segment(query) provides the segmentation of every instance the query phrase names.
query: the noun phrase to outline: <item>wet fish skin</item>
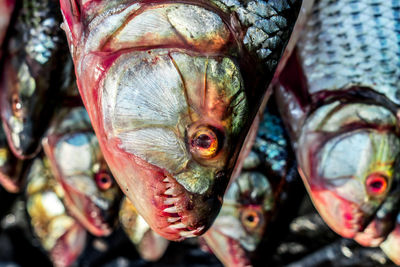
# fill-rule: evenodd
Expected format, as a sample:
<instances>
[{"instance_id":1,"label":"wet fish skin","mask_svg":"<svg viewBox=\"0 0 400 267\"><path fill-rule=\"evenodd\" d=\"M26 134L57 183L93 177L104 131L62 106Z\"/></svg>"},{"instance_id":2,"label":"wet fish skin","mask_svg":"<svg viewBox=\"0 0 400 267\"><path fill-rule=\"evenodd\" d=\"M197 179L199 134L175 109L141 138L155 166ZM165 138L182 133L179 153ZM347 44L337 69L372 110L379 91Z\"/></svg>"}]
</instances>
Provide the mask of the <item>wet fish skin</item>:
<instances>
[{"instance_id":1,"label":"wet fish skin","mask_svg":"<svg viewBox=\"0 0 400 267\"><path fill-rule=\"evenodd\" d=\"M152 228L161 235L171 240L177 240L200 235L208 228L216 216L221 205L222 196L228 182L242 143L289 36L299 7L299 1L173 1L88 1L84 3L78 1L60 0L65 29L76 70L79 90L90 116L105 157L121 188ZM166 194L178 198L173 205L165 205ZM181 218L174 224L167 222L170 216Z\"/></svg>"},{"instance_id":2,"label":"wet fish skin","mask_svg":"<svg viewBox=\"0 0 400 267\"><path fill-rule=\"evenodd\" d=\"M96 137L92 129L89 118L86 111L83 106L62 109L54 118L51 126L43 140L43 148L50 161L50 165L57 180L62 186L65 192L65 199L67 208L72 215L92 234L98 236L106 236L110 234L115 226L118 215L117 211L122 194L113 178L103 157Z\"/></svg>"},{"instance_id":3,"label":"wet fish skin","mask_svg":"<svg viewBox=\"0 0 400 267\"><path fill-rule=\"evenodd\" d=\"M62 18L59 12L58 0L39 0L31 1L25 0L19 2L15 22L9 30L9 38L4 57L4 62L0 85L1 113L4 127L10 147L16 156L22 159L34 157L40 149L40 141L47 127L56 104L58 94L66 77L62 77L64 67L63 63L68 58L66 41L59 26Z\"/></svg>"},{"instance_id":4,"label":"wet fish skin","mask_svg":"<svg viewBox=\"0 0 400 267\"><path fill-rule=\"evenodd\" d=\"M26 201L27 211L30 217L30 222L35 235L39 240L41 245L48 254L54 266L58 267L71 266L83 251L86 244L87 233L85 229L71 216L68 213L63 200L65 195L61 185L55 179L51 172L47 158L38 157L34 161L27 175L28 184L26 190L27 203Z\"/></svg>"},{"instance_id":5,"label":"wet fish skin","mask_svg":"<svg viewBox=\"0 0 400 267\"><path fill-rule=\"evenodd\" d=\"M400 25L398 3L394 1L344 1L315 1L297 46L297 50L292 55L279 79L280 84L276 86L281 112L286 121L297 156L299 167L303 180L318 211L330 227L339 234L348 238L353 238L361 244L367 246L378 246L395 226L395 218L398 211L398 157L400 150L397 112L399 103L398 96L400 64L398 53L397 26Z\"/></svg>"},{"instance_id":6,"label":"wet fish skin","mask_svg":"<svg viewBox=\"0 0 400 267\"><path fill-rule=\"evenodd\" d=\"M160 236L150 228L150 227L142 217L138 214L136 209L133 205L128 198L124 197L119 212L119 219L121 226L132 242L134 244L137 251L144 260L149 261L156 261L160 259L164 254L169 244L168 240Z\"/></svg>"}]
</instances>

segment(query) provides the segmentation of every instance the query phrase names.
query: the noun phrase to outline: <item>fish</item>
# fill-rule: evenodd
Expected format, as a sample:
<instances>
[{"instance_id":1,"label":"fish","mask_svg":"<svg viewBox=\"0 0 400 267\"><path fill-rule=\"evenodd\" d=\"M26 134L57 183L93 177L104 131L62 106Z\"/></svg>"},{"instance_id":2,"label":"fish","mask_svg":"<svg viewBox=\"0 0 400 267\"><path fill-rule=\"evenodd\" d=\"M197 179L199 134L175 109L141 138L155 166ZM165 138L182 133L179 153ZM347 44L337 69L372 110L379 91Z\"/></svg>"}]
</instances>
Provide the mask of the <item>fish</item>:
<instances>
[{"instance_id":1,"label":"fish","mask_svg":"<svg viewBox=\"0 0 400 267\"><path fill-rule=\"evenodd\" d=\"M46 130L58 101L63 82L66 78L64 74L64 62L69 58L67 43L60 27L62 17L59 11L58 0L24 0L19 2L14 21L10 26L8 33L9 39L4 50L2 72L0 83L1 116L9 145L15 156L21 159L33 158L41 150L40 141Z\"/></svg>"},{"instance_id":2,"label":"fish","mask_svg":"<svg viewBox=\"0 0 400 267\"><path fill-rule=\"evenodd\" d=\"M353 238L363 246L379 246L394 229L400 206L399 181L399 158L400 146L398 120L400 73L398 30L400 24L399 1L364 1L360 2L343 0L333 1L314 1L294 50L287 62L275 85L276 98L282 116L288 129L296 156L300 173L314 205L326 223L337 233L346 238Z\"/></svg>"},{"instance_id":3,"label":"fish","mask_svg":"<svg viewBox=\"0 0 400 267\"><path fill-rule=\"evenodd\" d=\"M261 172L242 172L234 181L228 189L224 197L224 203L218 216L212 226L203 236L207 244L226 267L239 266L251 266L250 253L255 251L263 236L266 227L269 221L274 204L274 195L270 184L267 178Z\"/></svg>"},{"instance_id":4,"label":"fish","mask_svg":"<svg viewBox=\"0 0 400 267\"><path fill-rule=\"evenodd\" d=\"M62 186L65 192L65 200L68 211L92 234L98 236L107 236L111 234L117 223L118 215L118 209L122 194L111 173L101 153L98 141L92 129L88 115L84 107L79 106L75 107L67 107L59 111L57 115L53 119L53 121L42 142L43 148L46 155L49 159L49 163L56 179Z\"/></svg>"},{"instance_id":5,"label":"fish","mask_svg":"<svg viewBox=\"0 0 400 267\"><path fill-rule=\"evenodd\" d=\"M34 160L30 169L27 175L28 184L26 190L26 206L33 232L40 242L42 248L46 251L54 266L58 267L71 266L82 253L85 247L88 235L85 229L75 218L68 214L64 201L65 193L61 185L55 179L51 171L47 157L39 157Z\"/></svg>"},{"instance_id":6,"label":"fish","mask_svg":"<svg viewBox=\"0 0 400 267\"><path fill-rule=\"evenodd\" d=\"M105 158L122 190L153 230L167 239L177 241L201 235L208 229L220 210L222 200L242 144L289 37L300 6L300 0L264 1L191 0L183 1L131 1L127 0L99 1L60 0L64 21L63 28L66 33L76 72L78 88L91 120Z\"/></svg>"},{"instance_id":7,"label":"fish","mask_svg":"<svg viewBox=\"0 0 400 267\"><path fill-rule=\"evenodd\" d=\"M134 245L137 251L144 260L154 262L159 260L164 254L169 244L168 240L162 237L152 230L143 218L138 213L136 209L133 205L128 198L124 197L119 212L119 220L122 227L125 232Z\"/></svg>"}]
</instances>

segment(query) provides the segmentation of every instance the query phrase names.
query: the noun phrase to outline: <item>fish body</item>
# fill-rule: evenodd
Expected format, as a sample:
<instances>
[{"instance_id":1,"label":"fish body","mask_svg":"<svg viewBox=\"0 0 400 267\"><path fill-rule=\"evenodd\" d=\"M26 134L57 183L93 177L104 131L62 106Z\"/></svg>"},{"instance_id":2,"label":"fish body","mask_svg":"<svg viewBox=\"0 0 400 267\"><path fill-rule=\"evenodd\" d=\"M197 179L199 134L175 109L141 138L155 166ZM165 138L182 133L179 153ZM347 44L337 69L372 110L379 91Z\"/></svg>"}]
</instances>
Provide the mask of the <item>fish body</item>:
<instances>
[{"instance_id":1,"label":"fish body","mask_svg":"<svg viewBox=\"0 0 400 267\"><path fill-rule=\"evenodd\" d=\"M86 244L87 233L84 227L81 225L71 216L68 213L63 200L65 195L61 185L55 179L51 172L47 158L36 158L33 163L28 173L28 183L26 191L27 199L27 211L30 217L30 221L33 231L40 241L41 245L48 254L54 266L58 267L71 266L83 251Z\"/></svg>"},{"instance_id":2,"label":"fish body","mask_svg":"<svg viewBox=\"0 0 400 267\"><path fill-rule=\"evenodd\" d=\"M16 18L8 33L9 39L4 54L0 87L1 115L4 127L10 147L16 156L22 159L31 158L40 151L40 141L49 123L65 77L63 77L64 63L68 58L66 41L59 26L62 20L57 0L43 0L35 1L25 0L20 2L16 11Z\"/></svg>"},{"instance_id":3,"label":"fish body","mask_svg":"<svg viewBox=\"0 0 400 267\"><path fill-rule=\"evenodd\" d=\"M398 157L400 150L400 144L397 113L399 105L400 66L398 30L400 24L399 1L315 1L294 52L285 67L279 78L279 84L276 88L279 107L288 127L296 154L301 175L315 206L328 225L339 234L347 238L353 238L361 244L367 246L378 246L393 229L399 209L399 196Z\"/></svg>"},{"instance_id":4,"label":"fish body","mask_svg":"<svg viewBox=\"0 0 400 267\"><path fill-rule=\"evenodd\" d=\"M121 206L119 213L119 220L123 229L130 239L135 246L138 252L142 258L148 261L156 261L160 259L164 254L168 246L169 242L168 240L162 237L152 230L143 218L138 214L136 209L129 200L128 198L124 197Z\"/></svg>"},{"instance_id":5,"label":"fish body","mask_svg":"<svg viewBox=\"0 0 400 267\"><path fill-rule=\"evenodd\" d=\"M116 223L118 216L117 211L121 197L121 193L110 172L103 158L96 136L92 130L89 118L84 107L79 106L74 108L66 108L60 111L46 135L46 137L43 141L44 150L50 161L50 165L58 182L62 185L65 192L65 199L69 212L90 232L94 235L101 236L109 235Z\"/></svg>"},{"instance_id":6,"label":"fish body","mask_svg":"<svg viewBox=\"0 0 400 267\"><path fill-rule=\"evenodd\" d=\"M88 111L104 155L123 192L127 195L142 216L157 233L170 240L177 240L200 235L210 226L221 206L222 197L227 185L241 146L253 119L288 38L299 8L299 1L207 1L78 1L60 0L64 20L64 26L75 65L79 90Z\"/></svg>"}]
</instances>

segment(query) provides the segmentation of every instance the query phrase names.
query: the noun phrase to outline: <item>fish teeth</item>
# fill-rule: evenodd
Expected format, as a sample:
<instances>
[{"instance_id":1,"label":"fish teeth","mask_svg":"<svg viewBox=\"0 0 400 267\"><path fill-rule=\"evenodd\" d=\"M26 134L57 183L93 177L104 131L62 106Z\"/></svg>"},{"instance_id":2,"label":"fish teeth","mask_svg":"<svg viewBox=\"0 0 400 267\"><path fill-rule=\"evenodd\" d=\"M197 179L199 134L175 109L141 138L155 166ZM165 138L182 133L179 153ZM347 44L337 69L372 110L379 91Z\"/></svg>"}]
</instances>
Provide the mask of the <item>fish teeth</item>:
<instances>
[{"instance_id":1,"label":"fish teeth","mask_svg":"<svg viewBox=\"0 0 400 267\"><path fill-rule=\"evenodd\" d=\"M174 229L180 229L188 227L183 223L181 222L179 223L170 225L169 228Z\"/></svg>"},{"instance_id":2,"label":"fish teeth","mask_svg":"<svg viewBox=\"0 0 400 267\"><path fill-rule=\"evenodd\" d=\"M169 223L172 223L177 221L180 220L180 217L168 217L167 220Z\"/></svg>"},{"instance_id":3,"label":"fish teeth","mask_svg":"<svg viewBox=\"0 0 400 267\"><path fill-rule=\"evenodd\" d=\"M180 236L185 237L196 237L200 231L204 229L204 226L202 226L194 230L190 231L182 231L178 234L180 234Z\"/></svg>"},{"instance_id":4,"label":"fish teeth","mask_svg":"<svg viewBox=\"0 0 400 267\"><path fill-rule=\"evenodd\" d=\"M166 200L165 198L164 205L172 205L176 203L179 199L177 198L167 198Z\"/></svg>"},{"instance_id":5,"label":"fish teeth","mask_svg":"<svg viewBox=\"0 0 400 267\"><path fill-rule=\"evenodd\" d=\"M163 210L164 212L171 213L177 213L178 212L176 207L174 206L170 207L169 207Z\"/></svg>"},{"instance_id":6,"label":"fish teeth","mask_svg":"<svg viewBox=\"0 0 400 267\"><path fill-rule=\"evenodd\" d=\"M171 187L172 188L168 188L164 193L165 195L169 195L176 196L176 195L173 188Z\"/></svg>"},{"instance_id":7,"label":"fish teeth","mask_svg":"<svg viewBox=\"0 0 400 267\"><path fill-rule=\"evenodd\" d=\"M168 183L170 183L170 179L167 177L165 177L165 180L164 178L163 182Z\"/></svg>"}]
</instances>

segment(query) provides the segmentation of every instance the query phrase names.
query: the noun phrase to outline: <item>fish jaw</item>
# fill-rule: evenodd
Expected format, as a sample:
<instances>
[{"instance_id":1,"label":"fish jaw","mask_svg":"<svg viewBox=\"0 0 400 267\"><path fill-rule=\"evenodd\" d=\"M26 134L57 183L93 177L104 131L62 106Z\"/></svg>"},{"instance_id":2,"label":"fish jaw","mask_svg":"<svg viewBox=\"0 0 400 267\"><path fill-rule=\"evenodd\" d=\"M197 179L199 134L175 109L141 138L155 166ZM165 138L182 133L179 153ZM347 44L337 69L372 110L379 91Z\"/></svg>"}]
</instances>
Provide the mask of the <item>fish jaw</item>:
<instances>
[{"instance_id":1,"label":"fish jaw","mask_svg":"<svg viewBox=\"0 0 400 267\"><path fill-rule=\"evenodd\" d=\"M86 244L87 234L86 230L82 227L79 223L75 222L74 225L69 228L62 236L58 238L54 246L49 252L50 257L54 266L59 267L71 266L77 259L80 256L84 249Z\"/></svg>"},{"instance_id":2,"label":"fish jaw","mask_svg":"<svg viewBox=\"0 0 400 267\"><path fill-rule=\"evenodd\" d=\"M169 241L155 233L138 213L136 209L128 199L125 197L123 201L122 201L119 213L119 219L122 227L136 248L141 257L147 261L156 261L160 259L164 254L169 244Z\"/></svg>"},{"instance_id":3,"label":"fish jaw","mask_svg":"<svg viewBox=\"0 0 400 267\"><path fill-rule=\"evenodd\" d=\"M180 241L186 238L191 237L198 236L204 233L212 223L216 216L222 203L221 202L223 192L215 192L202 195L190 194L166 172L152 165L141 159L131 155L118 157L113 156L109 159L114 162L109 165L113 173L128 178L119 181L121 188L137 209L139 213L156 233L169 240L176 241ZM107 157L109 146L104 149L104 156ZM119 154L127 153L121 150ZM112 167L116 167L115 171Z\"/></svg>"},{"instance_id":4,"label":"fish jaw","mask_svg":"<svg viewBox=\"0 0 400 267\"><path fill-rule=\"evenodd\" d=\"M243 247L241 247L240 242L228 236L224 235L217 231L208 231L202 236L211 250L218 258L222 262L224 266L231 267L237 267L252 266L250 260L249 256Z\"/></svg>"}]
</instances>

